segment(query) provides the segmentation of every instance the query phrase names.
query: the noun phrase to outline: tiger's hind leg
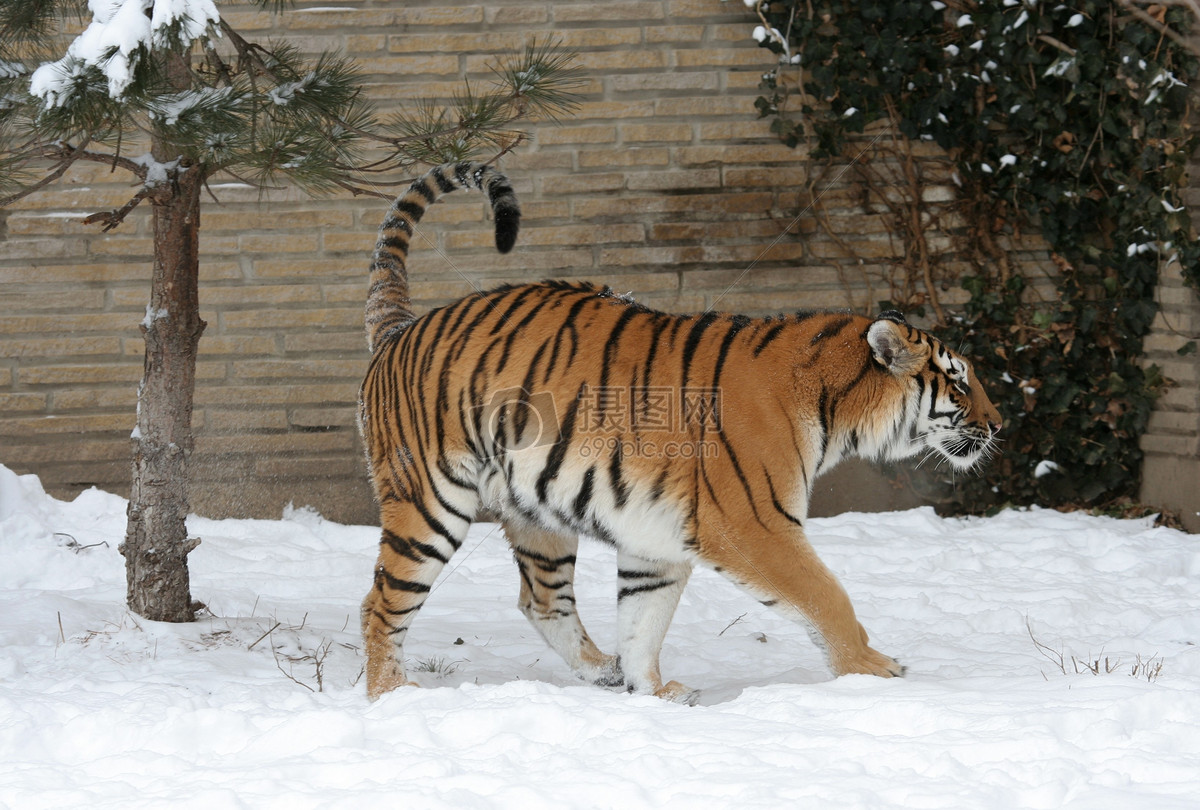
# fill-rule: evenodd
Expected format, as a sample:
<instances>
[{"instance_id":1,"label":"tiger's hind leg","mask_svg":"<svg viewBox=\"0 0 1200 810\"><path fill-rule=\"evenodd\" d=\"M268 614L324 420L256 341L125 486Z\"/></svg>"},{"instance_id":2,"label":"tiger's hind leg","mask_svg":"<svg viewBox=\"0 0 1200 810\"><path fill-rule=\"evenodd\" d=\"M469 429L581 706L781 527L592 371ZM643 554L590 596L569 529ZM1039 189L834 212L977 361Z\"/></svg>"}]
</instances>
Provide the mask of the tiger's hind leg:
<instances>
[{"instance_id":1,"label":"tiger's hind leg","mask_svg":"<svg viewBox=\"0 0 1200 810\"><path fill-rule=\"evenodd\" d=\"M624 682L617 657L604 654L591 640L577 613L573 584L578 538L572 535L556 534L518 521L506 521L504 526L520 575L520 591L518 607L551 648L556 651L581 679L602 686L619 686Z\"/></svg>"},{"instance_id":2,"label":"tiger's hind leg","mask_svg":"<svg viewBox=\"0 0 1200 810\"><path fill-rule=\"evenodd\" d=\"M692 570L691 563L684 562L654 561L618 552L618 612L620 661L628 691L651 694L671 701L693 705L700 693L676 681L662 682L659 660L662 644L678 603Z\"/></svg>"},{"instance_id":3,"label":"tiger's hind leg","mask_svg":"<svg viewBox=\"0 0 1200 810\"><path fill-rule=\"evenodd\" d=\"M441 510L434 514L424 505L392 500L385 503L381 511L382 534L373 585L362 604L362 623L366 657L365 673L368 698L374 700L399 686L412 685L406 676L403 660L403 643L409 627L428 596L437 577L463 539L470 524L460 516Z\"/></svg>"}]
</instances>

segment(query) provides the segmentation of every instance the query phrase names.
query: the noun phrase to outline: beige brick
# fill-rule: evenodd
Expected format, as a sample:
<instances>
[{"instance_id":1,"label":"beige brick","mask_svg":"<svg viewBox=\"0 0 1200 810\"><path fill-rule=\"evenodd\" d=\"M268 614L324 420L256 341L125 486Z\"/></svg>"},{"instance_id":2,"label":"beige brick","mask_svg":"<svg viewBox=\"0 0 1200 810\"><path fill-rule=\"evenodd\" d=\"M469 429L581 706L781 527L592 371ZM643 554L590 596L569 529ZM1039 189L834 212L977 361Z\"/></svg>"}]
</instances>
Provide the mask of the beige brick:
<instances>
[{"instance_id":1,"label":"beige brick","mask_svg":"<svg viewBox=\"0 0 1200 810\"><path fill-rule=\"evenodd\" d=\"M361 254L357 261L352 258L300 259L288 259L284 260L263 258L255 259L253 263L253 276L261 279L298 278L313 280L323 277L348 275L366 278L369 259L365 258L374 242L374 234L364 239L366 247L360 248ZM329 234L324 239L329 240Z\"/></svg>"},{"instance_id":2,"label":"beige brick","mask_svg":"<svg viewBox=\"0 0 1200 810\"><path fill-rule=\"evenodd\" d=\"M642 166L652 166L663 167L668 165L670 161L670 154L666 148L643 148L631 147L612 150L589 150L580 154L578 158L581 168L597 168L621 166L635 167Z\"/></svg>"},{"instance_id":3,"label":"beige brick","mask_svg":"<svg viewBox=\"0 0 1200 810\"><path fill-rule=\"evenodd\" d=\"M137 384L122 384L114 388L56 389L48 393L55 413L77 410L101 410L129 412L131 420L135 418L137 398Z\"/></svg>"},{"instance_id":4,"label":"beige brick","mask_svg":"<svg viewBox=\"0 0 1200 810\"><path fill-rule=\"evenodd\" d=\"M319 246L319 239L316 235L292 234L265 234L261 235L244 235L239 238L238 246L240 250L252 253L309 253L316 252Z\"/></svg>"},{"instance_id":5,"label":"beige brick","mask_svg":"<svg viewBox=\"0 0 1200 810\"><path fill-rule=\"evenodd\" d=\"M619 93L631 93L644 92L658 94L680 91L701 92L715 92L719 84L716 72L681 72L679 73L660 73L617 75L609 79L613 90Z\"/></svg>"},{"instance_id":6,"label":"beige brick","mask_svg":"<svg viewBox=\"0 0 1200 810\"><path fill-rule=\"evenodd\" d=\"M288 428L288 420L286 412L282 410L265 410L257 408L235 409L205 408L204 413L206 434L211 435L237 433L265 430L281 430Z\"/></svg>"},{"instance_id":7,"label":"beige brick","mask_svg":"<svg viewBox=\"0 0 1200 810\"><path fill-rule=\"evenodd\" d=\"M757 86L763 72L774 68L777 64L777 56L756 45L750 48L717 48L711 47L696 49L679 49L676 54L677 65L684 68L697 67L749 68L753 70L751 76Z\"/></svg>"},{"instance_id":8,"label":"beige brick","mask_svg":"<svg viewBox=\"0 0 1200 810\"><path fill-rule=\"evenodd\" d=\"M520 237L522 244L528 247L543 245L572 245L593 243L632 242L643 242L645 234L642 226L633 224L598 226L587 225L579 226L564 226L548 228L527 228L522 230ZM487 247L494 243L492 234L469 233L450 234L447 239L447 246L452 250L474 247Z\"/></svg>"},{"instance_id":9,"label":"beige brick","mask_svg":"<svg viewBox=\"0 0 1200 810\"><path fill-rule=\"evenodd\" d=\"M257 456L295 452L313 453L342 451L355 453L361 458L357 445L358 438L356 433L346 430L341 431L225 436L198 435L195 441L196 455L238 455Z\"/></svg>"},{"instance_id":10,"label":"beige brick","mask_svg":"<svg viewBox=\"0 0 1200 810\"><path fill-rule=\"evenodd\" d=\"M49 416L18 418L0 418L0 436L8 437L41 434L45 435L132 431L135 419L133 413L117 415L93 415Z\"/></svg>"},{"instance_id":11,"label":"beige brick","mask_svg":"<svg viewBox=\"0 0 1200 810\"><path fill-rule=\"evenodd\" d=\"M663 4L659 2L625 2L609 0L611 2L562 5L557 3L553 7L554 23L561 23L634 20L645 21L663 18Z\"/></svg>"},{"instance_id":12,"label":"beige brick","mask_svg":"<svg viewBox=\"0 0 1200 810\"><path fill-rule=\"evenodd\" d=\"M599 259L600 265L634 265L638 266L655 265L708 264L723 262L746 264L752 261L795 261L803 257L804 245L785 241L769 245L726 245L722 246L692 245L673 247L613 248L601 250Z\"/></svg>"},{"instance_id":13,"label":"beige brick","mask_svg":"<svg viewBox=\"0 0 1200 810\"><path fill-rule=\"evenodd\" d=\"M618 101L586 101L580 104L574 118L583 121L595 119L615 120L622 121L638 118L648 118L655 115L654 102L650 100L642 100L633 99Z\"/></svg>"},{"instance_id":14,"label":"beige brick","mask_svg":"<svg viewBox=\"0 0 1200 810\"><path fill-rule=\"evenodd\" d=\"M542 193L546 195L575 195L605 191L613 191L623 189L627 177L623 174L615 173L585 174L581 173L576 175L548 177L542 180Z\"/></svg>"},{"instance_id":15,"label":"beige brick","mask_svg":"<svg viewBox=\"0 0 1200 810\"><path fill-rule=\"evenodd\" d=\"M457 6L448 5L429 7L398 7L395 13L395 26L452 26L483 22L484 15L482 6ZM362 25L355 20L355 25Z\"/></svg>"},{"instance_id":16,"label":"beige brick","mask_svg":"<svg viewBox=\"0 0 1200 810\"><path fill-rule=\"evenodd\" d=\"M264 11L259 11L239 9L223 9L220 13L222 19L240 32L245 32L263 30L270 28L278 22L278 16Z\"/></svg>"},{"instance_id":17,"label":"beige brick","mask_svg":"<svg viewBox=\"0 0 1200 810\"><path fill-rule=\"evenodd\" d=\"M791 312L800 309L819 309L842 308L846 305L844 294L841 290L822 290L787 296L781 295L779 291L765 292L747 292L735 291L724 294L710 295L707 305L719 311L740 313L756 316Z\"/></svg>"},{"instance_id":18,"label":"beige brick","mask_svg":"<svg viewBox=\"0 0 1200 810\"><path fill-rule=\"evenodd\" d=\"M13 379L13 374L12 369L0 367L0 387L8 387L12 385Z\"/></svg>"},{"instance_id":19,"label":"beige brick","mask_svg":"<svg viewBox=\"0 0 1200 810\"><path fill-rule=\"evenodd\" d=\"M64 300L58 292L48 285L37 291L20 291L0 288L4 311L10 313L49 310L60 310L64 308ZM83 288L72 291L69 308L75 311L100 309L104 305L105 294L104 290Z\"/></svg>"},{"instance_id":20,"label":"beige brick","mask_svg":"<svg viewBox=\"0 0 1200 810\"><path fill-rule=\"evenodd\" d=\"M538 25L547 22L549 18L548 8L542 4L522 4L509 6L491 7L485 9L485 17L489 26L517 25L524 26Z\"/></svg>"},{"instance_id":21,"label":"beige brick","mask_svg":"<svg viewBox=\"0 0 1200 810\"><path fill-rule=\"evenodd\" d=\"M37 434L38 442L33 444L14 439L0 443L0 461L8 465L37 469L42 475L49 465L59 462L67 462L71 467L59 474L58 480L86 481L88 470L81 472L80 466L94 461L114 463L123 468L126 482L130 473L131 443L128 437L133 427L133 417L121 432L88 436L87 441L82 441L76 436Z\"/></svg>"},{"instance_id":22,"label":"beige brick","mask_svg":"<svg viewBox=\"0 0 1200 810\"><path fill-rule=\"evenodd\" d=\"M753 104L753 97L723 96L697 98L689 97L673 97L661 98L654 102L654 114L663 117L673 116L695 118L723 115L738 116L742 118L755 115Z\"/></svg>"},{"instance_id":23,"label":"beige brick","mask_svg":"<svg viewBox=\"0 0 1200 810\"><path fill-rule=\"evenodd\" d=\"M722 143L737 141L755 140L765 143L773 143L778 142L776 137L769 132L770 121L764 120L724 120L713 122L701 122L697 127L701 141L716 141ZM803 148L799 148L795 151L796 159L802 158L804 154Z\"/></svg>"},{"instance_id":24,"label":"beige brick","mask_svg":"<svg viewBox=\"0 0 1200 810\"><path fill-rule=\"evenodd\" d=\"M657 124L629 123L622 123L619 128L621 138L625 143L644 142L670 142L674 143L689 142L693 139L693 128L691 124L681 123Z\"/></svg>"},{"instance_id":25,"label":"beige brick","mask_svg":"<svg viewBox=\"0 0 1200 810\"><path fill-rule=\"evenodd\" d=\"M649 225L648 242L672 242L677 241L696 242L718 239L759 238L769 241L779 235L786 223L781 224L772 220L738 221L680 223L676 222Z\"/></svg>"},{"instance_id":26,"label":"beige brick","mask_svg":"<svg viewBox=\"0 0 1200 810\"><path fill-rule=\"evenodd\" d=\"M670 65L669 54L662 50L642 50L634 51L621 50L617 51L597 51L580 53L573 63L586 72L597 74L608 74L616 72L666 70Z\"/></svg>"},{"instance_id":27,"label":"beige brick","mask_svg":"<svg viewBox=\"0 0 1200 810\"><path fill-rule=\"evenodd\" d=\"M332 478L359 478L365 476L365 464L361 458L326 459L315 460L310 458L300 459L276 458L268 457L254 459L254 475L270 479L280 478L292 480L311 478L327 479Z\"/></svg>"},{"instance_id":28,"label":"beige brick","mask_svg":"<svg viewBox=\"0 0 1200 810\"><path fill-rule=\"evenodd\" d=\"M224 355L253 355L272 354L276 352L277 346L275 338L266 336L236 335L226 335L206 333L202 338L199 347L199 357L203 359L210 359Z\"/></svg>"},{"instance_id":29,"label":"beige brick","mask_svg":"<svg viewBox=\"0 0 1200 810\"><path fill-rule=\"evenodd\" d=\"M779 143L766 143L768 144L682 147L676 150L675 154L680 165L687 166L721 164L726 166L726 173L733 171L732 166L738 164L751 164L758 167L765 163L798 163L801 156L797 151Z\"/></svg>"},{"instance_id":30,"label":"beige brick","mask_svg":"<svg viewBox=\"0 0 1200 810\"><path fill-rule=\"evenodd\" d=\"M51 357L55 358L94 355L113 355L121 353L121 338L110 336L94 336L85 338L67 337L33 337L18 339L0 339L0 356L28 358L33 357Z\"/></svg>"},{"instance_id":31,"label":"beige brick","mask_svg":"<svg viewBox=\"0 0 1200 810\"><path fill-rule=\"evenodd\" d=\"M567 144L581 144L614 143L617 138L617 128L610 124L586 126L565 126L540 129L537 134L537 140L540 146L553 146Z\"/></svg>"},{"instance_id":32,"label":"beige brick","mask_svg":"<svg viewBox=\"0 0 1200 810\"><path fill-rule=\"evenodd\" d=\"M58 333L101 332L137 334L137 320L131 321L129 313L105 313L103 314L78 314L35 316L0 316L0 335L12 335L45 332Z\"/></svg>"},{"instance_id":33,"label":"beige brick","mask_svg":"<svg viewBox=\"0 0 1200 810\"><path fill-rule=\"evenodd\" d=\"M326 329L317 334L290 334L283 337L284 352L288 355L318 352L334 352L343 357L359 355L367 358L364 330L357 327L338 332Z\"/></svg>"},{"instance_id":34,"label":"beige brick","mask_svg":"<svg viewBox=\"0 0 1200 810\"><path fill-rule=\"evenodd\" d=\"M651 44L678 43L697 43L703 41L705 34L705 27L701 25L665 25L663 26L647 26L646 31L646 43Z\"/></svg>"},{"instance_id":35,"label":"beige brick","mask_svg":"<svg viewBox=\"0 0 1200 810\"><path fill-rule=\"evenodd\" d=\"M488 31L479 33L450 33L430 34L425 32L408 34L394 34L388 37L388 50L393 53L417 53L424 52L438 54L468 52L499 53L510 51L518 51L525 45L525 35L517 32L505 32Z\"/></svg>"},{"instance_id":36,"label":"beige brick","mask_svg":"<svg viewBox=\"0 0 1200 810\"><path fill-rule=\"evenodd\" d=\"M0 242L3 248L3 258L8 261L31 259L43 260L86 256L88 244L84 239L10 239Z\"/></svg>"},{"instance_id":37,"label":"beige brick","mask_svg":"<svg viewBox=\"0 0 1200 810\"><path fill-rule=\"evenodd\" d=\"M688 171L669 171L641 172L628 178L627 185L630 190L650 190L669 191L692 189L712 188L721 186L719 169L704 169Z\"/></svg>"},{"instance_id":38,"label":"beige brick","mask_svg":"<svg viewBox=\"0 0 1200 810\"><path fill-rule=\"evenodd\" d=\"M337 408L299 408L292 411L289 416L290 424L297 427L306 428L356 427L357 409L353 407L339 407Z\"/></svg>"},{"instance_id":39,"label":"beige brick","mask_svg":"<svg viewBox=\"0 0 1200 810\"><path fill-rule=\"evenodd\" d=\"M42 393L7 393L0 390L0 414L31 411L44 411L47 407L47 396Z\"/></svg>"},{"instance_id":40,"label":"beige brick","mask_svg":"<svg viewBox=\"0 0 1200 810\"><path fill-rule=\"evenodd\" d=\"M713 2L713 0L669 0L665 3L668 15L673 18L701 17L706 18L711 18L718 15L727 20L739 21L744 25L754 19L744 6L730 2Z\"/></svg>"},{"instance_id":41,"label":"beige brick","mask_svg":"<svg viewBox=\"0 0 1200 810\"><path fill-rule=\"evenodd\" d=\"M308 380L319 378L346 378L361 379L366 369L368 360L365 356L351 360L337 359L294 359L248 360L233 363L233 378L242 382L253 379L274 379L295 378Z\"/></svg>"},{"instance_id":42,"label":"beige brick","mask_svg":"<svg viewBox=\"0 0 1200 810\"><path fill-rule=\"evenodd\" d=\"M591 200L579 200L573 203L573 211L576 217L587 219L599 217L622 217L629 216L641 218L653 214L672 214L683 212L690 214L719 214L753 212L760 214L773 206L774 195L769 192L706 194L690 194L686 196L643 196L623 198L602 198Z\"/></svg>"},{"instance_id":43,"label":"beige brick","mask_svg":"<svg viewBox=\"0 0 1200 810\"><path fill-rule=\"evenodd\" d=\"M750 168L727 167L722 170L726 186L733 188L754 188L773 187L804 186L808 178L808 170L802 166L780 166L776 167ZM822 191L822 200L828 202L835 200L836 196L830 197L828 191Z\"/></svg>"},{"instance_id":44,"label":"beige brick","mask_svg":"<svg viewBox=\"0 0 1200 810\"><path fill-rule=\"evenodd\" d=\"M355 62L363 72L371 72L368 68L364 67L359 60L365 54L374 54L386 50L387 38L387 33L347 33L344 38L345 49L348 54L355 57Z\"/></svg>"},{"instance_id":45,"label":"beige brick","mask_svg":"<svg viewBox=\"0 0 1200 810\"><path fill-rule=\"evenodd\" d=\"M314 383L307 380L295 383L275 381L258 385L237 384L220 386L198 386L194 398L196 406L238 406L242 405L285 406L321 404L336 402L353 403L357 400L360 378L334 383ZM363 367L365 371L366 356L364 352Z\"/></svg>"},{"instance_id":46,"label":"beige brick","mask_svg":"<svg viewBox=\"0 0 1200 810\"><path fill-rule=\"evenodd\" d=\"M204 307L256 307L273 304L290 304L322 301L320 285L291 284L289 285L253 285L226 287L210 286L204 288L201 293Z\"/></svg>"},{"instance_id":47,"label":"beige brick","mask_svg":"<svg viewBox=\"0 0 1200 810\"><path fill-rule=\"evenodd\" d=\"M203 213L202 230L205 234L226 230L242 233L252 224L275 231L292 231L297 230L308 231L322 227L353 227L353 212L329 207L313 210L278 210L268 215L267 210L240 211L224 210Z\"/></svg>"},{"instance_id":48,"label":"beige brick","mask_svg":"<svg viewBox=\"0 0 1200 810\"><path fill-rule=\"evenodd\" d=\"M347 308L298 309L290 310L258 310L231 311L221 314L221 325L226 330L273 329L355 325L362 326L362 308Z\"/></svg>"}]
</instances>

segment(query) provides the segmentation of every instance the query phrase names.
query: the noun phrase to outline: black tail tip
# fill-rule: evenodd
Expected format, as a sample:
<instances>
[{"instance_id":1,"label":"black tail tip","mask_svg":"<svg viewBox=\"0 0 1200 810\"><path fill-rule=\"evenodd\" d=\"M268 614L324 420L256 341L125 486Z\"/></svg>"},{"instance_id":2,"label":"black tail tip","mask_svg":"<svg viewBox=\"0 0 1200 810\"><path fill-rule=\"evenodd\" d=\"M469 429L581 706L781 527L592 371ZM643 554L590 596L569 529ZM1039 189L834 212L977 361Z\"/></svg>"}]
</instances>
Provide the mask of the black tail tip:
<instances>
[{"instance_id":1,"label":"black tail tip","mask_svg":"<svg viewBox=\"0 0 1200 810\"><path fill-rule=\"evenodd\" d=\"M520 213L519 208L504 206L495 209L495 241L497 249L501 254L508 253L514 247L520 227Z\"/></svg>"}]
</instances>

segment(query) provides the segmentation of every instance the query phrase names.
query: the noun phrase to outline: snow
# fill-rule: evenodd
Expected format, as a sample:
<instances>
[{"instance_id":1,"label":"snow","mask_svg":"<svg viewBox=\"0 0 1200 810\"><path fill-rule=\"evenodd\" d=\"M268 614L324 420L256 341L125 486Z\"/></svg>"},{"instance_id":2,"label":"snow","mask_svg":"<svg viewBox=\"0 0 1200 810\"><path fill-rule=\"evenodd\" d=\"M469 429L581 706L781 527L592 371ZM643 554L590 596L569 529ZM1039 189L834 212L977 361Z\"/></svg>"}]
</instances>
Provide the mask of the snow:
<instances>
[{"instance_id":1,"label":"snow","mask_svg":"<svg viewBox=\"0 0 1200 810\"><path fill-rule=\"evenodd\" d=\"M145 48L160 48L175 43L188 44L208 33L220 19L213 0L89 0L88 7L92 14L92 21L72 43L63 59L40 66L31 76L30 93L44 100L49 108L67 103L73 93L74 83L88 67L98 69L107 81L109 96L120 98L132 82L139 59Z\"/></svg>"},{"instance_id":2,"label":"snow","mask_svg":"<svg viewBox=\"0 0 1200 810\"><path fill-rule=\"evenodd\" d=\"M377 529L334 524L301 507L274 521L189 519L189 530L203 542L189 557L194 594L210 611L188 626L151 623L125 611L122 557L126 501L93 489L66 503L46 496L37 478L0 470L0 807L352 808L387 805L432 808L667 807L1010 808L1196 808L1200 790L1200 538L1150 524L1034 509L983 519L941 519L929 509L808 521L814 545L843 581L878 649L898 656L909 667L906 679L832 678L804 630L779 618L709 570L696 571L664 646L663 674L704 690L698 707L686 707L578 683L516 611L517 571L495 526L476 526L418 616L407 646L411 673L425 688L404 688L369 704L362 683L356 608L371 578ZM577 594L586 624L602 648L614 647L615 559L606 546L581 544Z\"/></svg>"}]
</instances>

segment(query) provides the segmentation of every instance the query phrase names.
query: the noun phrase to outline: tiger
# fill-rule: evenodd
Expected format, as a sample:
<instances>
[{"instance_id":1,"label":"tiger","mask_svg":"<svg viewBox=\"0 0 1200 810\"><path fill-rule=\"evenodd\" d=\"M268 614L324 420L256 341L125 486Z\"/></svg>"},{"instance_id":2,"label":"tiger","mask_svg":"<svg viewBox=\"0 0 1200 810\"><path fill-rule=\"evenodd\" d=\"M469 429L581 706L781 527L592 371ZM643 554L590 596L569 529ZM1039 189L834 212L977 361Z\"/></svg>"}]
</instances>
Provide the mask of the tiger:
<instances>
[{"instance_id":1,"label":"tiger","mask_svg":"<svg viewBox=\"0 0 1200 810\"><path fill-rule=\"evenodd\" d=\"M894 461L931 451L957 470L968 470L993 453L1002 422L969 361L892 310L873 318L847 312L815 311L761 318L719 313L680 315L659 312L609 288L575 281L512 284L474 293L418 317L413 311L406 265L410 240L429 205L459 188L483 191L490 202L498 252L511 251L520 228L520 207L508 177L486 163L460 162L430 169L395 200L381 225L371 267L364 323L371 356L359 396L358 421L380 515L381 539L371 587L362 604L366 691L371 700L409 682L404 665L403 639L439 576L480 514L499 518L519 575L518 608L579 679L691 705L700 692L661 675L659 657L665 635L694 565L709 566L771 609L807 627L836 675L863 673L889 678L905 673L898 661L873 649L844 589L806 539L808 503L815 479L847 456ZM580 535L615 546L617 562L617 650L606 654L592 641L575 608L574 573Z\"/></svg>"}]
</instances>

